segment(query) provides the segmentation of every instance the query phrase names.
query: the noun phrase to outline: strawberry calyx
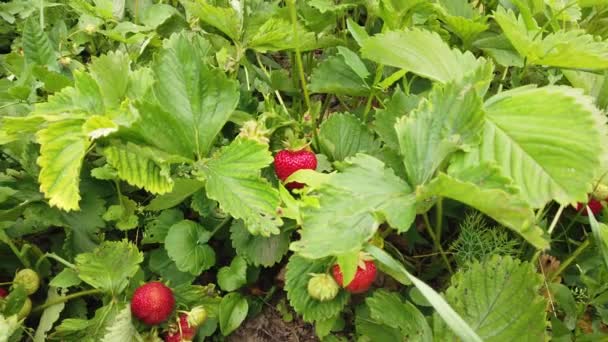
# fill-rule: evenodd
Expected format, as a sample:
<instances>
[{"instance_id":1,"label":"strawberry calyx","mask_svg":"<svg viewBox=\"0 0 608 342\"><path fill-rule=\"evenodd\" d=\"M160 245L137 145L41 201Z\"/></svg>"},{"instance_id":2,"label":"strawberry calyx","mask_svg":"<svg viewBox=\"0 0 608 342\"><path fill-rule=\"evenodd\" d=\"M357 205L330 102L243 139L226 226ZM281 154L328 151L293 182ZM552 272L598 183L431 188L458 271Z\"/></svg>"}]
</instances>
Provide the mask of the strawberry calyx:
<instances>
[{"instance_id":1,"label":"strawberry calyx","mask_svg":"<svg viewBox=\"0 0 608 342\"><path fill-rule=\"evenodd\" d=\"M239 137L243 137L252 140L256 141L263 144L268 144L269 140L268 136L270 132L263 123L259 123L258 121L254 120L249 120L244 123L240 129Z\"/></svg>"}]
</instances>

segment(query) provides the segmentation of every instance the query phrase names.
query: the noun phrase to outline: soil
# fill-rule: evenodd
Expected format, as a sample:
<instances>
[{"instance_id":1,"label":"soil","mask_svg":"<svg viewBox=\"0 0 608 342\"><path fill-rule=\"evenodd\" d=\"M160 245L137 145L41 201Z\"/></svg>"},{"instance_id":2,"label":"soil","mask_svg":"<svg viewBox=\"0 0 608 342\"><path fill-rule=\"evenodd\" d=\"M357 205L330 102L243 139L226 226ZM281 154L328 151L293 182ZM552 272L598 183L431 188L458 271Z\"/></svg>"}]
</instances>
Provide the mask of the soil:
<instances>
[{"instance_id":1,"label":"soil","mask_svg":"<svg viewBox=\"0 0 608 342\"><path fill-rule=\"evenodd\" d=\"M261 313L254 318L247 321L225 340L228 342L316 342L320 340L315 336L314 328L309 324L304 322L295 315L293 320L289 322L285 322L280 314L273 305L266 306Z\"/></svg>"}]
</instances>

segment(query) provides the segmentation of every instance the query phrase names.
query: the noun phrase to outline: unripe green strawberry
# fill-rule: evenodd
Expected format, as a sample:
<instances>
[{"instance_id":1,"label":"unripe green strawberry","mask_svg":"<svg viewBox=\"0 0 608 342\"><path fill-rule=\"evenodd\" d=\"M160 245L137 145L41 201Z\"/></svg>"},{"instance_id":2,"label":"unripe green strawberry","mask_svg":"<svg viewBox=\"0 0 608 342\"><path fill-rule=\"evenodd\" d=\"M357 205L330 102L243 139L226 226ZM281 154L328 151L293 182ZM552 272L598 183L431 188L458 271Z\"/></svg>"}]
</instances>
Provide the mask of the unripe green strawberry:
<instances>
[{"instance_id":1,"label":"unripe green strawberry","mask_svg":"<svg viewBox=\"0 0 608 342\"><path fill-rule=\"evenodd\" d=\"M202 306L198 306L194 308L188 313L188 323L193 326L197 327L203 325L207 319L208 315L208 313L206 309Z\"/></svg>"},{"instance_id":2,"label":"unripe green strawberry","mask_svg":"<svg viewBox=\"0 0 608 342\"><path fill-rule=\"evenodd\" d=\"M35 293L38 289L40 285L40 279L36 272L31 269L25 269L18 271L13 280L13 285L19 285L23 286L26 291L28 295Z\"/></svg>"},{"instance_id":3,"label":"unripe green strawberry","mask_svg":"<svg viewBox=\"0 0 608 342\"><path fill-rule=\"evenodd\" d=\"M175 301L172 290L161 282L154 281L144 284L136 289L131 300L131 310L134 316L146 324L151 325L159 324L167 320L174 309Z\"/></svg>"},{"instance_id":4,"label":"unripe green strawberry","mask_svg":"<svg viewBox=\"0 0 608 342\"><path fill-rule=\"evenodd\" d=\"M334 299L337 295L339 291L339 287L335 280L331 276L327 274L313 274L312 278L309 280L307 288L309 295L313 298L320 301L328 301Z\"/></svg>"},{"instance_id":5,"label":"unripe green strawberry","mask_svg":"<svg viewBox=\"0 0 608 342\"><path fill-rule=\"evenodd\" d=\"M32 307L32 301L29 299L31 298L26 298L26 299L21 309L18 313L17 315L19 320L23 319L27 317L31 311Z\"/></svg>"}]
</instances>

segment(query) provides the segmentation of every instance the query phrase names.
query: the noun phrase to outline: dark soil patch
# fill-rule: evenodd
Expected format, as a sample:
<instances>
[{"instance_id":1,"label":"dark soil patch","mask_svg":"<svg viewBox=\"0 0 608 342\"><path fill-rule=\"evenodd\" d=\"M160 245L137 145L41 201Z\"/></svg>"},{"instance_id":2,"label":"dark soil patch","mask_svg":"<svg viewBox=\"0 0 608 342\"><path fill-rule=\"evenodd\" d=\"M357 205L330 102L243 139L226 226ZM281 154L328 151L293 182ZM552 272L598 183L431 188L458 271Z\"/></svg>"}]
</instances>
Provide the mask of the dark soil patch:
<instances>
[{"instance_id":1,"label":"dark soil patch","mask_svg":"<svg viewBox=\"0 0 608 342\"><path fill-rule=\"evenodd\" d=\"M319 341L315 334L313 326L301 320L295 314L293 320L289 322L285 322L280 314L273 305L267 305L259 315L247 321L238 329L225 340L228 342L315 342Z\"/></svg>"}]
</instances>

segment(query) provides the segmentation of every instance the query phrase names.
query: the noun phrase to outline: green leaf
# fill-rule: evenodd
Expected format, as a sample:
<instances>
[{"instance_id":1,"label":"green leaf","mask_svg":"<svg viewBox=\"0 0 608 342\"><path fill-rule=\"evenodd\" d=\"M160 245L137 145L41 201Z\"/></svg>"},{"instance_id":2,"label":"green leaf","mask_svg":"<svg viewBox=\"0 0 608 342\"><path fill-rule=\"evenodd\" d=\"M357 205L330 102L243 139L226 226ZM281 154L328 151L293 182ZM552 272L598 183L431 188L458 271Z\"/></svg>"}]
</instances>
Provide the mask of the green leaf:
<instances>
[{"instance_id":1,"label":"green leaf","mask_svg":"<svg viewBox=\"0 0 608 342\"><path fill-rule=\"evenodd\" d=\"M77 271L73 269L69 268L65 268L50 281L49 285L52 287L61 288L66 288L70 287L75 286L81 283L81 280L79 279Z\"/></svg>"},{"instance_id":2,"label":"green leaf","mask_svg":"<svg viewBox=\"0 0 608 342\"><path fill-rule=\"evenodd\" d=\"M18 319L17 315L14 315L6 317L0 313L0 341L9 341L9 339L14 333L16 331L21 327L21 325Z\"/></svg>"},{"instance_id":3,"label":"green leaf","mask_svg":"<svg viewBox=\"0 0 608 342\"><path fill-rule=\"evenodd\" d=\"M25 302L28 297L28 293L26 291L24 286L20 285L16 285L12 286L11 290L8 296L4 298L3 302L4 301L2 309L2 314L7 317L18 314L23 306Z\"/></svg>"},{"instance_id":4,"label":"green leaf","mask_svg":"<svg viewBox=\"0 0 608 342\"><path fill-rule=\"evenodd\" d=\"M349 285L354 278L358 268L359 264L359 256L360 250L356 250L350 252L344 253L337 256L337 263L339 266L342 273L343 278L342 280L344 285Z\"/></svg>"},{"instance_id":5,"label":"green leaf","mask_svg":"<svg viewBox=\"0 0 608 342\"><path fill-rule=\"evenodd\" d=\"M217 275L218 284L223 291L230 292L234 291L238 289L247 283L247 265L246 260L239 256L235 256L237 257L233 258L230 265L220 268Z\"/></svg>"},{"instance_id":6,"label":"green leaf","mask_svg":"<svg viewBox=\"0 0 608 342\"><path fill-rule=\"evenodd\" d=\"M118 108L127 91L129 85L130 67L129 55L119 51L115 51L98 57L94 57L89 67L91 75L94 78L98 85L104 101L104 105L108 108Z\"/></svg>"},{"instance_id":7,"label":"green leaf","mask_svg":"<svg viewBox=\"0 0 608 342\"><path fill-rule=\"evenodd\" d=\"M87 119L83 126L83 132L92 140L107 136L113 133L118 131L119 127L114 121L107 117L98 115L93 115Z\"/></svg>"},{"instance_id":8,"label":"green leaf","mask_svg":"<svg viewBox=\"0 0 608 342\"><path fill-rule=\"evenodd\" d=\"M224 336L228 335L239 327L246 317L249 309L248 301L238 292L234 292L224 296L220 304L219 315L220 330Z\"/></svg>"},{"instance_id":9,"label":"green leaf","mask_svg":"<svg viewBox=\"0 0 608 342\"><path fill-rule=\"evenodd\" d=\"M351 8L357 7L362 2L359 0L348 0L336 2L332 0L308 0L309 5L317 9L322 13L329 12L342 12L347 10Z\"/></svg>"},{"instance_id":10,"label":"green leaf","mask_svg":"<svg viewBox=\"0 0 608 342\"><path fill-rule=\"evenodd\" d=\"M47 92L52 93L59 92L64 88L73 85L73 80L62 74L58 72L47 69L47 66L37 65L33 67L33 75L42 82L44 83L44 88Z\"/></svg>"},{"instance_id":11,"label":"green leaf","mask_svg":"<svg viewBox=\"0 0 608 342\"><path fill-rule=\"evenodd\" d=\"M347 17L347 26L348 30L359 46L361 46L364 40L370 37L369 36L369 35L365 29L365 28L359 25L349 17L348 19Z\"/></svg>"},{"instance_id":12,"label":"green leaf","mask_svg":"<svg viewBox=\"0 0 608 342\"><path fill-rule=\"evenodd\" d=\"M369 76L369 72L359 57L355 53L348 49L343 47L338 47L338 54L334 56L329 57L315 68L312 74L309 87L312 93L328 93L341 95L360 96L364 96L370 93L370 87L365 80Z\"/></svg>"},{"instance_id":13,"label":"green leaf","mask_svg":"<svg viewBox=\"0 0 608 342\"><path fill-rule=\"evenodd\" d=\"M177 209L169 209L161 212L158 216L147 223L145 229L141 244L145 244L160 243L164 242L168 231L170 227L184 219L183 212Z\"/></svg>"},{"instance_id":14,"label":"green leaf","mask_svg":"<svg viewBox=\"0 0 608 342\"><path fill-rule=\"evenodd\" d=\"M542 37L536 24L533 30L529 30L521 16L516 17L512 11L499 8L493 16L503 30L504 34L511 42L517 51L526 58L528 63L538 65L551 66L567 68L598 69L604 69L608 67L608 42L595 39L592 35L587 34L584 30L571 29L566 31L560 30Z\"/></svg>"},{"instance_id":15,"label":"green leaf","mask_svg":"<svg viewBox=\"0 0 608 342\"><path fill-rule=\"evenodd\" d=\"M586 95L588 95L594 98L597 105L600 109L606 109L608 106L608 79L605 72L602 76L595 73L589 72L570 70L563 70L562 72L566 77L573 87L584 89Z\"/></svg>"},{"instance_id":16,"label":"green leaf","mask_svg":"<svg viewBox=\"0 0 608 342\"><path fill-rule=\"evenodd\" d=\"M464 53L450 48L436 33L418 29L412 29L401 31L393 31L376 35L363 41L361 50L362 56L380 64L388 65L405 69L420 76L444 83L449 81L461 79L473 70L487 62L483 59L477 59L468 51Z\"/></svg>"},{"instance_id":17,"label":"green leaf","mask_svg":"<svg viewBox=\"0 0 608 342\"><path fill-rule=\"evenodd\" d=\"M432 90L428 98L422 101L412 113L397 120L395 127L409 183L416 186L428 182L442 164L450 155L458 150L468 150L480 142L484 119L484 113L482 109L482 103L474 87L470 85L451 82L443 86L437 84Z\"/></svg>"},{"instance_id":18,"label":"green leaf","mask_svg":"<svg viewBox=\"0 0 608 342\"><path fill-rule=\"evenodd\" d=\"M402 264L396 260L389 254L383 250L378 248L372 248L368 245L365 250L370 253L374 258L377 266L379 270L386 274L390 276L399 282L404 285L411 285L412 283L409 278L409 274Z\"/></svg>"},{"instance_id":19,"label":"green leaf","mask_svg":"<svg viewBox=\"0 0 608 342\"><path fill-rule=\"evenodd\" d=\"M112 323L107 326L106 332L100 342L104 342L125 341L123 342L137 341L140 336L132 322L132 317L130 305L126 305L116 316Z\"/></svg>"},{"instance_id":20,"label":"green leaf","mask_svg":"<svg viewBox=\"0 0 608 342\"><path fill-rule=\"evenodd\" d=\"M200 171L206 180L206 189L208 197L219 202L221 209L237 219L242 219L250 232L255 235L268 236L279 233L278 227L282 225L282 221L276 211L279 206L279 198L278 191L272 187L269 182L260 176L260 170L270 164L272 159L266 145L248 139L238 138L229 145L220 149L218 153L201 165Z\"/></svg>"},{"instance_id":21,"label":"green leaf","mask_svg":"<svg viewBox=\"0 0 608 342\"><path fill-rule=\"evenodd\" d=\"M156 59L153 68L157 81L153 89L158 104L147 102L138 104L140 120L134 124L131 131L148 144L171 154L179 155L189 159L206 157L209 152L217 136L224 125L229 119L239 100L238 84L218 70L212 70L204 63L192 63L193 60L202 61L210 47L209 43L199 36L189 37L184 33L179 35L174 35L165 43L165 47Z\"/></svg>"},{"instance_id":22,"label":"green leaf","mask_svg":"<svg viewBox=\"0 0 608 342\"><path fill-rule=\"evenodd\" d=\"M205 1L198 1L182 0L181 2L189 14L189 16L193 16L199 18L201 22L216 28L234 41L239 41L239 37L242 29L242 15L233 8L231 7L220 7L214 6Z\"/></svg>"},{"instance_id":23,"label":"green leaf","mask_svg":"<svg viewBox=\"0 0 608 342\"><path fill-rule=\"evenodd\" d=\"M49 200L49 204L67 211L79 209L79 202L81 198L79 191L80 173L83 160L90 143L86 136L81 132L82 120L65 120L52 123L36 134L37 140L41 144L40 155L37 161L41 168L39 176L40 189Z\"/></svg>"},{"instance_id":24,"label":"green leaf","mask_svg":"<svg viewBox=\"0 0 608 342\"><path fill-rule=\"evenodd\" d=\"M88 284L94 287L111 293L116 296L123 291L128 284L130 278L134 276L139 269L139 265L143 260L143 255L134 244L132 244L127 241L106 241L92 252L80 254L75 258L76 265L79 278Z\"/></svg>"},{"instance_id":25,"label":"green leaf","mask_svg":"<svg viewBox=\"0 0 608 342\"><path fill-rule=\"evenodd\" d=\"M235 220L230 229L232 245L235 249L238 255L244 258L251 265L269 267L279 262L288 251L289 247L291 233L294 227L282 227L280 233L269 237L265 237L257 235L252 235L246 228L241 220Z\"/></svg>"},{"instance_id":26,"label":"green leaf","mask_svg":"<svg viewBox=\"0 0 608 342\"><path fill-rule=\"evenodd\" d=\"M568 286L558 283L552 282L548 284L549 290L550 288L550 293L553 299L560 309L565 315L563 319L563 324L570 330L574 330L577 322L579 313L578 312L577 302L575 300L572 292Z\"/></svg>"},{"instance_id":27,"label":"green leaf","mask_svg":"<svg viewBox=\"0 0 608 342\"><path fill-rule=\"evenodd\" d=\"M174 286L184 284L191 284L196 276L189 273L180 271L177 267L174 261L169 258L165 249L163 248L159 248L150 252L149 257L149 266L151 271L160 275L164 279L171 282Z\"/></svg>"},{"instance_id":28,"label":"green leaf","mask_svg":"<svg viewBox=\"0 0 608 342\"><path fill-rule=\"evenodd\" d=\"M137 227L139 222L139 218L136 214L137 207L138 207L136 202L124 196L122 196L119 204L110 206L106 212L103 216L103 219L107 221L115 221L116 228L124 231L132 229Z\"/></svg>"},{"instance_id":29,"label":"green leaf","mask_svg":"<svg viewBox=\"0 0 608 342\"><path fill-rule=\"evenodd\" d=\"M131 143L125 144L114 144L106 148L102 151L107 160L108 164L115 168L120 178L125 180L130 184L137 187L143 188L152 193L162 194L171 191L173 186L173 181L170 175L170 171L168 163L164 163L158 158L156 150L139 146Z\"/></svg>"},{"instance_id":30,"label":"green leaf","mask_svg":"<svg viewBox=\"0 0 608 342\"><path fill-rule=\"evenodd\" d=\"M589 207L586 207L589 219L589 223L591 227L594 240L598 248L601 253L604 263L608 268L608 227L605 223L598 223Z\"/></svg>"},{"instance_id":31,"label":"green leaf","mask_svg":"<svg viewBox=\"0 0 608 342\"><path fill-rule=\"evenodd\" d=\"M446 291L445 296L447 300L475 330L484 341L511 341L519 339L523 336L531 340L541 340L545 337L546 321L546 301L538 292L543 283L542 278L535 270L533 265L506 257L496 256L484 263L475 262L465 271L460 272L452 278L452 285ZM443 340L452 340L451 333L437 337Z\"/></svg>"},{"instance_id":32,"label":"green leaf","mask_svg":"<svg viewBox=\"0 0 608 342\"><path fill-rule=\"evenodd\" d=\"M64 309L65 305L65 302L60 302L46 308L43 312L36 330L34 338L34 342L42 342L46 341L47 332L51 330L54 324L59 318L61 313ZM48 291L46 302L52 302L59 299L59 301L63 297L58 293L56 288L50 287Z\"/></svg>"},{"instance_id":33,"label":"green leaf","mask_svg":"<svg viewBox=\"0 0 608 342\"><path fill-rule=\"evenodd\" d=\"M176 206L183 202L184 200L203 188L204 184L201 182L193 179L179 178L175 180L173 188L171 192L155 197L145 208L146 210L159 211L171 208Z\"/></svg>"},{"instance_id":34,"label":"green leaf","mask_svg":"<svg viewBox=\"0 0 608 342\"><path fill-rule=\"evenodd\" d=\"M580 90L562 86L549 86L544 88L524 87L503 92L487 100L485 104L486 120L481 146L470 153L466 157L472 165L484 161L496 162L502 169L504 175L510 177L520 189L521 196L536 209L553 200L565 205L574 202L586 202L587 193L591 191L591 184L598 175L600 163L599 158L603 149L605 136L605 119L593 104L592 99L583 95Z\"/></svg>"},{"instance_id":35,"label":"green leaf","mask_svg":"<svg viewBox=\"0 0 608 342\"><path fill-rule=\"evenodd\" d=\"M178 269L184 272L189 272L194 275L199 275L202 271L206 270L215 265L216 259L215 252L207 243L211 237L211 233L195 222L187 220L184 220L173 225L169 230L165 239L165 248L170 258L175 262Z\"/></svg>"},{"instance_id":36,"label":"green leaf","mask_svg":"<svg viewBox=\"0 0 608 342\"><path fill-rule=\"evenodd\" d=\"M389 327L378 322L371 318L369 307L366 305L361 305L356 308L355 320L356 334L360 337L359 341L403 341L404 337L399 329Z\"/></svg>"},{"instance_id":37,"label":"green leaf","mask_svg":"<svg viewBox=\"0 0 608 342\"><path fill-rule=\"evenodd\" d=\"M374 126L374 129L378 134L386 145L395 151L399 151L399 143L395 126L397 119L407 114L416 108L417 108L421 100L421 98L415 95L405 95L400 89L396 89L392 96L386 103L384 108L376 110Z\"/></svg>"},{"instance_id":38,"label":"green leaf","mask_svg":"<svg viewBox=\"0 0 608 342\"><path fill-rule=\"evenodd\" d=\"M379 160L364 154L360 154L347 160L343 172L328 175L327 183L319 185L315 193L319 201L318 206L309 206L301 209L303 221L300 240L292 243L290 248L305 257L316 258L340 254L361 249L362 245L371 238L376 231L379 224L385 221L400 232L408 230L415 217L414 197L408 184L398 177Z\"/></svg>"},{"instance_id":39,"label":"green leaf","mask_svg":"<svg viewBox=\"0 0 608 342\"><path fill-rule=\"evenodd\" d=\"M308 293L307 287L312 273L325 273L328 268L332 266L328 258L315 260L307 259L297 255L292 255L289 260L285 277L285 288L290 303L296 312L302 315L303 319L308 322L323 320L333 317L340 313L346 305L350 296L347 291L340 291L334 299L327 301L321 302L311 297Z\"/></svg>"},{"instance_id":40,"label":"green leaf","mask_svg":"<svg viewBox=\"0 0 608 342\"><path fill-rule=\"evenodd\" d=\"M524 58L515 50L513 46L505 36L496 34L495 35L487 34L473 42L473 46L482 50L494 60L497 64L508 67L509 66L524 67Z\"/></svg>"},{"instance_id":41,"label":"green leaf","mask_svg":"<svg viewBox=\"0 0 608 342\"><path fill-rule=\"evenodd\" d=\"M36 20L34 16L30 16L24 23L22 37L23 51L26 62L36 64L42 66L46 66L52 70L59 71L59 68L55 52L48 37L40 25L40 22Z\"/></svg>"},{"instance_id":42,"label":"green leaf","mask_svg":"<svg viewBox=\"0 0 608 342\"><path fill-rule=\"evenodd\" d=\"M348 113L337 113L332 115L322 123L317 137L321 153L325 154L331 161L341 161L348 157L354 156L357 152L362 152L371 154L379 149L379 144L376 142L372 133L356 116Z\"/></svg>"},{"instance_id":43,"label":"green leaf","mask_svg":"<svg viewBox=\"0 0 608 342\"><path fill-rule=\"evenodd\" d=\"M472 341L481 342L482 340L476 333L443 298L428 285L408 272L401 265L400 269L400 273L408 278L420 291L420 292L429 303L433 306L437 313L459 338L464 341ZM385 255L387 254L379 248L372 245L368 245L365 250L375 257ZM387 259L385 256L381 259Z\"/></svg>"},{"instance_id":44,"label":"green leaf","mask_svg":"<svg viewBox=\"0 0 608 342\"><path fill-rule=\"evenodd\" d=\"M366 298L366 303L370 310L370 315L372 319L379 323L392 328L398 328L401 332L402 336L409 341L433 341L433 336L430 328L424 316L414 305L409 302L404 302L400 296L396 293L392 293L385 290L379 290L374 292L373 296Z\"/></svg>"},{"instance_id":45,"label":"green leaf","mask_svg":"<svg viewBox=\"0 0 608 342\"><path fill-rule=\"evenodd\" d=\"M292 24L287 20L280 18L269 18L258 28L254 32L248 31L246 37L244 38L247 42L248 47L260 52L264 53L268 51L277 51L295 49L298 45L296 41ZM307 31L303 26L298 23L296 27L298 34L299 45L302 50L310 49L310 47L316 45L315 34Z\"/></svg>"},{"instance_id":46,"label":"green leaf","mask_svg":"<svg viewBox=\"0 0 608 342\"><path fill-rule=\"evenodd\" d=\"M419 192L419 201L436 196L447 197L466 204L477 209L520 235L537 248L541 249L548 248L549 243L544 236L543 230L536 225L536 219L534 213L529 204L520 197L512 187L511 180L501 175L499 167L485 163L478 166L463 169L448 175L441 173Z\"/></svg>"}]
</instances>

